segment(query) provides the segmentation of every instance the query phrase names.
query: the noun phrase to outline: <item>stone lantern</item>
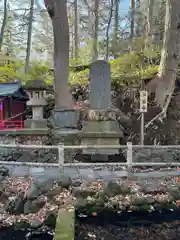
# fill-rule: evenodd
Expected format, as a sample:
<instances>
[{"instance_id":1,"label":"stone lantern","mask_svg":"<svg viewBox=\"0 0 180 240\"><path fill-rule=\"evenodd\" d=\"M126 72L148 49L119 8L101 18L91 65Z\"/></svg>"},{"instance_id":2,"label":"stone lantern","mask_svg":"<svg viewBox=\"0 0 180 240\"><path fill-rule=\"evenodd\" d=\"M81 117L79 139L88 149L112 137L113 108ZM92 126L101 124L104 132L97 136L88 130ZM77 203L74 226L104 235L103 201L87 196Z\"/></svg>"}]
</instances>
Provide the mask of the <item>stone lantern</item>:
<instances>
[{"instance_id":1,"label":"stone lantern","mask_svg":"<svg viewBox=\"0 0 180 240\"><path fill-rule=\"evenodd\" d=\"M32 119L28 119L24 121L25 128L46 128L47 120L43 118L43 109L46 104L47 104L44 98L44 91L47 91L48 89L48 88L44 81L40 80L29 80L26 84L24 88L25 88L29 96L29 100L26 105L32 107Z\"/></svg>"}]
</instances>

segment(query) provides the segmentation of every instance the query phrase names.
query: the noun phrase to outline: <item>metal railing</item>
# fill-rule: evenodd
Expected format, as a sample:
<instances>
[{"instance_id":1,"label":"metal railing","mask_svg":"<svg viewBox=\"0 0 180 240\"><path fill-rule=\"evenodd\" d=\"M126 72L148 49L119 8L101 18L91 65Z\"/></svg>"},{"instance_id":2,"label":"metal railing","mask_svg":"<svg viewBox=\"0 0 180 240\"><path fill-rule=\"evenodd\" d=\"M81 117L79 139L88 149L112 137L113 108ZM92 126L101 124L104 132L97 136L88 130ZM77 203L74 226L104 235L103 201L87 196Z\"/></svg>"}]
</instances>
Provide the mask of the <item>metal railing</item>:
<instances>
[{"instance_id":1,"label":"metal railing","mask_svg":"<svg viewBox=\"0 0 180 240\"><path fill-rule=\"evenodd\" d=\"M57 149L58 151L56 163L29 162L11 161L0 161L0 166L8 167L14 171L23 171L25 175L30 173L34 176L44 176L44 174L56 175L56 177L61 176L61 174L64 174L64 171L71 172L70 175L74 176L72 172L76 172L73 170L76 170L78 175L81 177L81 169L90 169L96 176L96 171L100 171L103 172L105 168L117 178L116 171L119 171L119 166L126 166L126 169L121 168L120 172L121 170L130 180L133 175L133 167L144 166L172 166L180 166L180 162L133 162L133 156L134 158L133 150L136 149L178 149L178 147L180 151L180 145L165 146L157 145L134 145L130 142L128 142L127 145L84 145L68 146L63 144L55 145L32 145L10 144L0 144L0 149L8 148L20 150L21 149L40 149L38 150L47 149ZM78 149L94 149L95 151L99 149L106 149L122 149L126 149L126 162L102 162L95 163L97 162L91 162L87 163L79 162L65 163L65 156L66 150L70 150L69 149L73 150ZM177 176L177 171L173 171L174 176ZM169 175L172 175L172 172L170 170ZM51 172L50 168L54 168Z\"/></svg>"},{"instance_id":2,"label":"metal railing","mask_svg":"<svg viewBox=\"0 0 180 240\"><path fill-rule=\"evenodd\" d=\"M65 166L70 167L93 166L110 165L108 166L118 165L130 167L137 166L163 166L167 165L176 166L180 166L180 162L147 162L133 162L133 149L140 149L144 148L149 149L147 148L154 149L175 149L179 148L180 150L180 145L169 145L165 146L159 145L134 145L133 146L131 142L128 142L127 145L74 145L68 145L62 145L64 144L56 145L32 145L10 144L0 144L0 148L4 148L33 149L57 149L58 151L58 163L44 163L24 162L0 161L0 165L4 164L9 165L21 165L29 166L34 167L32 166L53 167L60 167L58 168L67 167ZM84 163L80 162L72 163L65 163L64 160L64 150L69 149L123 149L125 148L127 149L127 153L126 162L121 162L93 163Z\"/></svg>"}]
</instances>

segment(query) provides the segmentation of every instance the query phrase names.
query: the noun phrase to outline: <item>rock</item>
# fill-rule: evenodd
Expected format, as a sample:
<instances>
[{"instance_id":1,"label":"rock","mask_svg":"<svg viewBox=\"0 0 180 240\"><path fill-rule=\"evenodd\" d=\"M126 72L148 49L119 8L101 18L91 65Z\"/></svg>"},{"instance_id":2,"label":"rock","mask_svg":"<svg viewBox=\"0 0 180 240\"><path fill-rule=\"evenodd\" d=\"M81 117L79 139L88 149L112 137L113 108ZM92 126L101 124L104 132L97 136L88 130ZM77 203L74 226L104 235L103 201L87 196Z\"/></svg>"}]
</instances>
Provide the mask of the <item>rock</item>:
<instances>
[{"instance_id":1,"label":"rock","mask_svg":"<svg viewBox=\"0 0 180 240\"><path fill-rule=\"evenodd\" d=\"M122 184L121 185L115 182L110 181L104 189L104 194L109 196L113 196L112 197L117 195L120 194L129 194L131 193L131 189L129 187Z\"/></svg>"},{"instance_id":2,"label":"rock","mask_svg":"<svg viewBox=\"0 0 180 240\"><path fill-rule=\"evenodd\" d=\"M22 193L17 194L19 195L17 196L13 199L9 201L5 207L5 208L8 213L16 215L21 214L24 212L24 204L25 202L24 197L24 193L20 192Z\"/></svg>"},{"instance_id":3,"label":"rock","mask_svg":"<svg viewBox=\"0 0 180 240\"><path fill-rule=\"evenodd\" d=\"M35 156L34 157L34 152L29 151L25 150L22 150L20 155L19 153L18 156L18 161L21 162L35 162L33 160Z\"/></svg>"},{"instance_id":4,"label":"rock","mask_svg":"<svg viewBox=\"0 0 180 240\"><path fill-rule=\"evenodd\" d=\"M42 225L41 221L37 220L31 220L30 223L30 228L37 229L41 227Z\"/></svg>"},{"instance_id":5,"label":"rock","mask_svg":"<svg viewBox=\"0 0 180 240\"><path fill-rule=\"evenodd\" d=\"M40 178L42 179L37 179L32 182L29 187L26 193L26 198L29 199L34 199L36 198L43 193L45 193L49 191L53 186L54 182L54 180L50 179Z\"/></svg>"},{"instance_id":6,"label":"rock","mask_svg":"<svg viewBox=\"0 0 180 240\"><path fill-rule=\"evenodd\" d=\"M158 194L167 193L167 187L161 184L158 184L155 183L151 184L147 184L141 187L141 189L140 189L143 193L148 194Z\"/></svg>"},{"instance_id":7,"label":"rock","mask_svg":"<svg viewBox=\"0 0 180 240\"><path fill-rule=\"evenodd\" d=\"M34 199L38 197L39 195L40 190L37 185L33 182L29 185L27 192L26 193L26 198L29 199Z\"/></svg>"},{"instance_id":8,"label":"rock","mask_svg":"<svg viewBox=\"0 0 180 240\"><path fill-rule=\"evenodd\" d=\"M154 157L146 161L155 162L163 162L163 158L162 158L159 156L160 157L156 156L158 157Z\"/></svg>"},{"instance_id":9,"label":"rock","mask_svg":"<svg viewBox=\"0 0 180 240\"><path fill-rule=\"evenodd\" d=\"M5 177L0 175L0 182L4 180L5 178Z\"/></svg>"},{"instance_id":10,"label":"rock","mask_svg":"<svg viewBox=\"0 0 180 240\"><path fill-rule=\"evenodd\" d=\"M147 149L138 149L140 150L136 150L133 157L133 161L136 162L143 162L143 161L145 162L149 160L150 158L151 160L151 151Z\"/></svg>"},{"instance_id":11,"label":"rock","mask_svg":"<svg viewBox=\"0 0 180 240\"><path fill-rule=\"evenodd\" d=\"M35 213L39 212L39 210L43 208L46 202L45 200L37 199L36 200L32 200L34 201L28 200L24 205L24 211L23 209L24 214Z\"/></svg>"},{"instance_id":12,"label":"rock","mask_svg":"<svg viewBox=\"0 0 180 240\"><path fill-rule=\"evenodd\" d=\"M0 176L5 176L3 177L9 176L9 169L3 166L1 167L0 168Z\"/></svg>"},{"instance_id":13,"label":"rock","mask_svg":"<svg viewBox=\"0 0 180 240\"><path fill-rule=\"evenodd\" d=\"M51 190L44 194L44 195L50 199L52 199L57 195L59 195L62 191L63 190L61 186L60 186L56 188Z\"/></svg>"},{"instance_id":14,"label":"rock","mask_svg":"<svg viewBox=\"0 0 180 240\"><path fill-rule=\"evenodd\" d=\"M51 228L55 229L57 216L57 212L51 212L47 213L47 214L44 221L44 225L45 225Z\"/></svg>"},{"instance_id":15,"label":"rock","mask_svg":"<svg viewBox=\"0 0 180 240\"><path fill-rule=\"evenodd\" d=\"M14 229L16 230L20 230L29 228L29 223L27 223L27 222L23 220L20 220L14 223Z\"/></svg>"},{"instance_id":16,"label":"rock","mask_svg":"<svg viewBox=\"0 0 180 240\"><path fill-rule=\"evenodd\" d=\"M72 182L72 186L75 187L80 187L82 183L82 181L80 180L76 180Z\"/></svg>"},{"instance_id":17,"label":"rock","mask_svg":"<svg viewBox=\"0 0 180 240\"><path fill-rule=\"evenodd\" d=\"M180 157L180 155L179 151L174 150L170 149L139 149L141 150L136 150L134 155L134 159L132 159L136 162L149 162L147 161L156 162L167 162L178 161Z\"/></svg>"},{"instance_id":18,"label":"rock","mask_svg":"<svg viewBox=\"0 0 180 240\"><path fill-rule=\"evenodd\" d=\"M172 187L174 186L170 187L169 186L168 192L173 198L175 200L179 200L180 198L180 187L178 186Z\"/></svg>"},{"instance_id":19,"label":"rock","mask_svg":"<svg viewBox=\"0 0 180 240\"><path fill-rule=\"evenodd\" d=\"M14 156L8 156L6 159L6 161L15 161L17 160L12 157Z\"/></svg>"},{"instance_id":20,"label":"rock","mask_svg":"<svg viewBox=\"0 0 180 240\"><path fill-rule=\"evenodd\" d=\"M6 204L8 200L11 195L11 192L7 192L3 189L1 190L0 191L0 202Z\"/></svg>"},{"instance_id":21,"label":"rock","mask_svg":"<svg viewBox=\"0 0 180 240\"><path fill-rule=\"evenodd\" d=\"M6 158L10 155L12 154L12 150L7 149L9 150L5 149L2 154L2 156Z\"/></svg>"},{"instance_id":22,"label":"rock","mask_svg":"<svg viewBox=\"0 0 180 240\"><path fill-rule=\"evenodd\" d=\"M24 205L24 211L23 209L24 214L29 214L31 210L30 211L31 206L31 202L29 199Z\"/></svg>"},{"instance_id":23,"label":"rock","mask_svg":"<svg viewBox=\"0 0 180 240\"><path fill-rule=\"evenodd\" d=\"M50 157L47 153L45 156L39 158L40 161L39 162L45 163L49 162L51 158Z\"/></svg>"},{"instance_id":24,"label":"rock","mask_svg":"<svg viewBox=\"0 0 180 240\"><path fill-rule=\"evenodd\" d=\"M47 154L46 153L44 149L43 150L39 150L38 152L38 156L41 158L45 158L43 157Z\"/></svg>"},{"instance_id":25,"label":"rock","mask_svg":"<svg viewBox=\"0 0 180 240\"><path fill-rule=\"evenodd\" d=\"M171 150L167 149L153 149L152 152L152 161L156 161L156 159L160 159L157 161L162 162L162 161L165 162L172 162L173 156L173 154Z\"/></svg>"},{"instance_id":26,"label":"rock","mask_svg":"<svg viewBox=\"0 0 180 240\"><path fill-rule=\"evenodd\" d=\"M88 196L93 197L95 194L96 196L96 192L92 190L77 188L72 188L72 193L75 198L87 198Z\"/></svg>"},{"instance_id":27,"label":"rock","mask_svg":"<svg viewBox=\"0 0 180 240\"><path fill-rule=\"evenodd\" d=\"M163 158L164 162L170 163L171 162L174 160L173 153L174 152L167 150L169 151L164 151Z\"/></svg>"},{"instance_id":28,"label":"rock","mask_svg":"<svg viewBox=\"0 0 180 240\"><path fill-rule=\"evenodd\" d=\"M67 189L72 185L72 181L70 177L66 175L62 175L60 178L60 180L58 182L59 186L60 186Z\"/></svg>"}]
</instances>

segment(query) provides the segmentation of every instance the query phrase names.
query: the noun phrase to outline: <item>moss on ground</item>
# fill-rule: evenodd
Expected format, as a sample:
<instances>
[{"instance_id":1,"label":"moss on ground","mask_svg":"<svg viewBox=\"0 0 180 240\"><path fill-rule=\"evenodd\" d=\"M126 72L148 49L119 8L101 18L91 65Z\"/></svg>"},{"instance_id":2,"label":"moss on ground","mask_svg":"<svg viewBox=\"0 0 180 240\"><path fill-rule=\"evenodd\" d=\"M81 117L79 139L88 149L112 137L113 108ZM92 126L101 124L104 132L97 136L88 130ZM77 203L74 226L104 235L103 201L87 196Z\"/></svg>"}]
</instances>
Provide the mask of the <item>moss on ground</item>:
<instances>
[{"instance_id":1,"label":"moss on ground","mask_svg":"<svg viewBox=\"0 0 180 240\"><path fill-rule=\"evenodd\" d=\"M87 193L83 195L83 191L81 188L81 194L76 199L76 208L80 213L86 214L90 216L95 213L100 213L103 211L117 212L122 211L147 211L149 212L163 210L174 210L179 208L180 202L180 188L179 184L162 186L152 189L152 191L145 188L139 188L138 184L132 187L128 186L124 184L120 184L111 182L105 187L97 192L97 189L94 189L94 196L92 193L92 189L90 190L89 197L87 189L83 190ZM77 190L76 191L76 195L78 195Z\"/></svg>"},{"instance_id":2,"label":"moss on ground","mask_svg":"<svg viewBox=\"0 0 180 240\"><path fill-rule=\"evenodd\" d=\"M56 224L56 228L55 233L54 240L74 240L75 232L75 215L74 208L69 208L71 209L61 209L59 210Z\"/></svg>"}]
</instances>

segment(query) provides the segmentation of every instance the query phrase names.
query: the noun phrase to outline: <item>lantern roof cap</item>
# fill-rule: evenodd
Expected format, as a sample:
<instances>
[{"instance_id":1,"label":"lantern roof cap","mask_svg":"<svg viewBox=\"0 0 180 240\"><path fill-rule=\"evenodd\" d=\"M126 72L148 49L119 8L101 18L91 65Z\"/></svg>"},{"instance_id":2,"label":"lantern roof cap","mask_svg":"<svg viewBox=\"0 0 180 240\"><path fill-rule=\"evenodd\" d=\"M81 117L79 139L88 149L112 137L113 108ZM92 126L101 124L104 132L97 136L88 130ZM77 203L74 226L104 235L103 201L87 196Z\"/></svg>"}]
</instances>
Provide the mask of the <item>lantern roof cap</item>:
<instances>
[{"instance_id":1,"label":"lantern roof cap","mask_svg":"<svg viewBox=\"0 0 180 240\"><path fill-rule=\"evenodd\" d=\"M28 80L24 86L25 89L31 91L37 91L46 90L50 90L50 87L44 82L46 81L40 80L29 80L29 82Z\"/></svg>"}]
</instances>

